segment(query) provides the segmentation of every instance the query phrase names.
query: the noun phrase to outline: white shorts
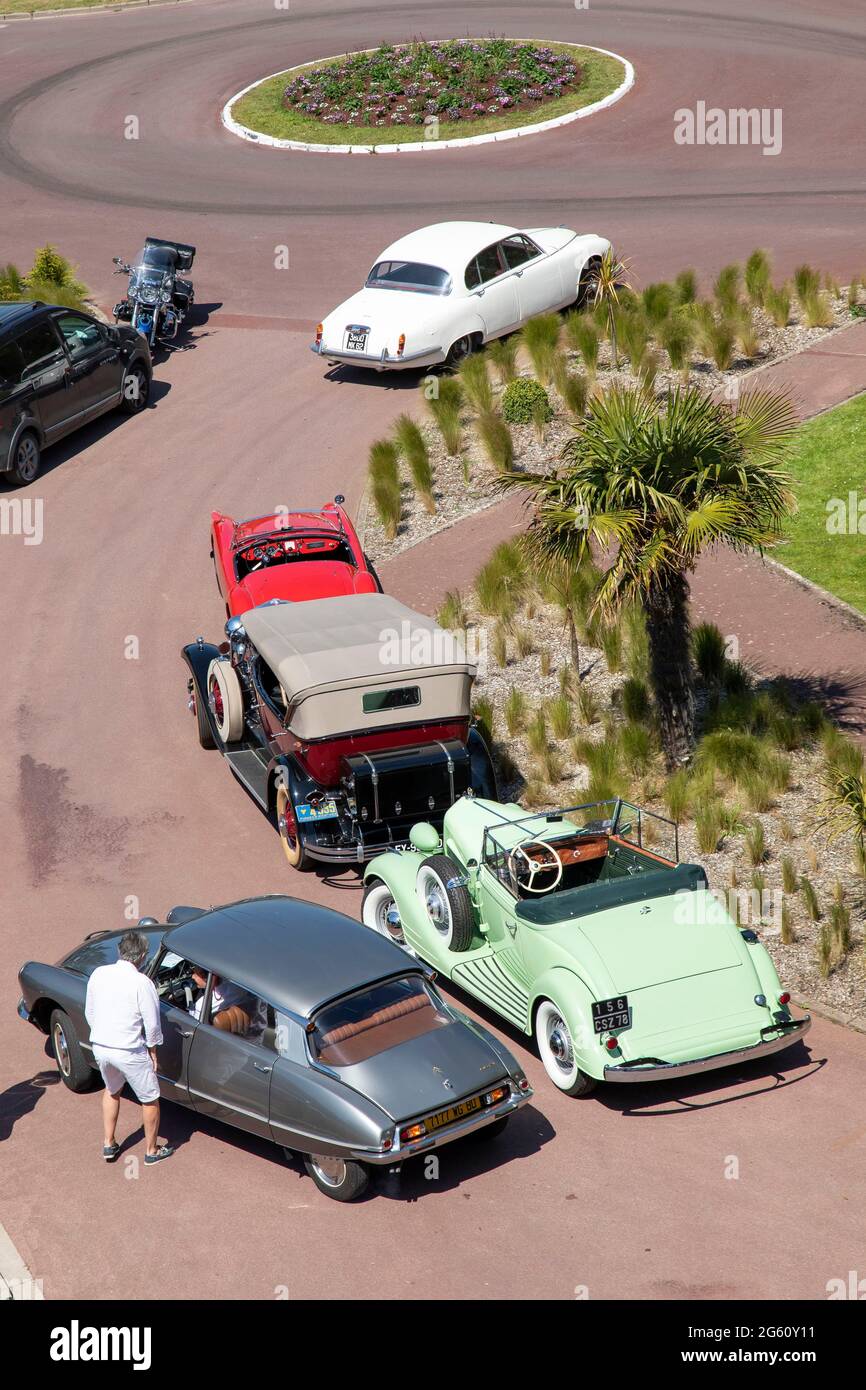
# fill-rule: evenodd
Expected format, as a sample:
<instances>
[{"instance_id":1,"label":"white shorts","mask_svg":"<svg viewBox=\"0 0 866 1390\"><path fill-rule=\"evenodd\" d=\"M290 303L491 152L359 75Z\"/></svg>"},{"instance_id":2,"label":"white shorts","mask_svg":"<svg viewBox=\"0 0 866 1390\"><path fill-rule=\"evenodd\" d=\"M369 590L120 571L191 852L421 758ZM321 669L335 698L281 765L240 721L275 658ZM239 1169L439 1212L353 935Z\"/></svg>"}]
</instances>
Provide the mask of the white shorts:
<instances>
[{"instance_id":1,"label":"white shorts","mask_svg":"<svg viewBox=\"0 0 866 1390\"><path fill-rule=\"evenodd\" d=\"M132 1050L109 1048L93 1044L93 1054L106 1087L113 1096L122 1090L127 1081L140 1103L150 1103L158 1100L160 1096L158 1080L147 1049L143 1047Z\"/></svg>"}]
</instances>

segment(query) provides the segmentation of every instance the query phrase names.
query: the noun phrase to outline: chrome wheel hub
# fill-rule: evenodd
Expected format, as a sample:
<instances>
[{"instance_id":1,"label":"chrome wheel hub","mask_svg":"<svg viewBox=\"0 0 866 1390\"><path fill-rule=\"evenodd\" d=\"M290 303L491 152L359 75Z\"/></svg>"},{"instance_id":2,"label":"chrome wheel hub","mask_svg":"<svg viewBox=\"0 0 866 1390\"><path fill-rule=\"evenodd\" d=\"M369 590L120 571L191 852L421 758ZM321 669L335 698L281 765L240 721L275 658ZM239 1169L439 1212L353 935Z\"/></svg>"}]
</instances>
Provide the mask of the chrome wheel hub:
<instances>
[{"instance_id":1,"label":"chrome wheel hub","mask_svg":"<svg viewBox=\"0 0 866 1390\"><path fill-rule=\"evenodd\" d=\"M345 1161L337 1157L318 1155L311 1158L311 1162L321 1180L330 1186L337 1187L344 1181L346 1174L346 1165Z\"/></svg>"},{"instance_id":2,"label":"chrome wheel hub","mask_svg":"<svg viewBox=\"0 0 866 1390\"><path fill-rule=\"evenodd\" d=\"M557 1064L562 1070L568 1072L573 1068L573 1054L570 1036L563 1020L557 1019L551 1023L548 1035L548 1043L550 1051Z\"/></svg>"},{"instance_id":3,"label":"chrome wheel hub","mask_svg":"<svg viewBox=\"0 0 866 1390\"><path fill-rule=\"evenodd\" d=\"M55 1051L60 1069L64 1076L69 1076L70 1064L68 1047L63 1029L61 1025L57 1024L54 1031L54 1037Z\"/></svg>"}]
</instances>

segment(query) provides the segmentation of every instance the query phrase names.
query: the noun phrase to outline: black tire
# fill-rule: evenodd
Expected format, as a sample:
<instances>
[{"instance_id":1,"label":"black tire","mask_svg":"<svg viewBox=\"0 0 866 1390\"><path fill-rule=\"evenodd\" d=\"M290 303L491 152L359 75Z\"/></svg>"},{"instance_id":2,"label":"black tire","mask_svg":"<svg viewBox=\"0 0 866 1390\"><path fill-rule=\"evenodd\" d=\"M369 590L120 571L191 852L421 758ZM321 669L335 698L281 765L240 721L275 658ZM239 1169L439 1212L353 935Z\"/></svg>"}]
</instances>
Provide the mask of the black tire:
<instances>
[{"instance_id":1,"label":"black tire","mask_svg":"<svg viewBox=\"0 0 866 1390\"><path fill-rule=\"evenodd\" d=\"M369 1185L369 1173L365 1166L352 1160L335 1160L321 1155L304 1155L304 1165L307 1172L319 1190L334 1200L342 1202L350 1202L360 1197ZM331 1176L320 1165L334 1164Z\"/></svg>"},{"instance_id":2,"label":"black tire","mask_svg":"<svg viewBox=\"0 0 866 1390\"><path fill-rule=\"evenodd\" d=\"M119 408L128 415L134 415L145 409L148 405L150 390L150 376L140 362L133 362L124 372L121 386L122 398Z\"/></svg>"},{"instance_id":3,"label":"black tire","mask_svg":"<svg viewBox=\"0 0 866 1390\"><path fill-rule=\"evenodd\" d=\"M457 340L450 347L445 360L445 365L450 368L454 368L475 350L475 340L473 334L467 334Z\"/></svg>"},{"instance_id":4,"label":"black tire","mask_svg":"<svg viewBox=\"0 0 866 1390\"><path fill-rule=\"evenodd\" d=\"M433 855L424 860L419 868L416 886L424 904L431 924L442 937L447 948L458 953L468 950L471 945L474 931L474 918L471 900L466 886L454 880L462 878L460 867L446 855Z\"/></svg>"},{"instance_id":5,"label":"black tire","mask_svg":"<svg viewBox=\"0 0 866 1390\"><path fill-rule=\"evenodd\" d=\"M94 1087L95 1075L82 1050L74 1024L68 1015L62 1009L54 1009L51 1014L49 1026L49 1035L52 1049L62 1082L73 1092L82 1093L90 1090Z\"/></svg>"},{"instance_id":6,"label":"black tire","mask_svg":"<svg viewBox=\"0 0 866 1390\"><path fill-rule=\"evenodd\" d=\"M600 257L592 257L583 268L579 280L577 292L573 307L579 310L583 309L587 303L591 287L592 280L595 269L600 263Z\"/></svg>"},{"instance_id":7,"label":"black tire","mask_svg":"<svg viewBox=\"0 0 866 1390\"><path fill-rule=\"evenodd\" d=\"M483 1127L476 1131L472 1137L481 1140L489 1141L499 1137L505 1130L509 1122L510 1116L506 1115L500 1117L490 1124Z\"/></svg>"},{"instance_id":8,"label":"black tire","mask_svg":"<svg viewBox=\"0 0 866 1390\"><path fill-rule=\"evenodd\" d=\"M41 465L41 450L38 437L34 431L26 430L21 434L12 451L9 470L5 474L5 481L16 487L25 486L34 481L39 473Z\"/></svg>"},{"instance_id":9,"label":"black tire","mask_svg":"<svg viewBox=\"0 0 866 1390\"><path fill-rule=\"evenodd\" d=\"M204 704L194 678L191 681L190 697L193 702L193 710L196 720L198 740L201 747L207 750L213 750L216 746Z\"/></svg>"}]
</instances>

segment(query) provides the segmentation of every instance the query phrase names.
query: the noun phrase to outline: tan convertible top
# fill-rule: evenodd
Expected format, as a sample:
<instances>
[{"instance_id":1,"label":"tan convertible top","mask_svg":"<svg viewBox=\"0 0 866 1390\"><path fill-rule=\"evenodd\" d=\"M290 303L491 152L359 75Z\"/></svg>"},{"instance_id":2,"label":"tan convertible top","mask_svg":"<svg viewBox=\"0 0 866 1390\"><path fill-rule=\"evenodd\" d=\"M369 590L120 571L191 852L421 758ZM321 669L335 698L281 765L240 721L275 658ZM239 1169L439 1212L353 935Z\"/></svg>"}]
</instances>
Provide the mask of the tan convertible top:
<instances>
[{"instance_id":1,"label":"tan convertible top","mask_svg":"<svg viewBox=\"0 0 866 1390\"><path fill-rule=\"evenodd\" d=\"M385 594L361 594L258 607L243 614L244 628L263 660L278 678L290 704L297 704L310 695L345 689L367 688L391 683L394 677L409 672L416 678L449 674L464 677L467 689L477 669L467 661L460 641L433 621Z\"/></svg>"}]
</instances>

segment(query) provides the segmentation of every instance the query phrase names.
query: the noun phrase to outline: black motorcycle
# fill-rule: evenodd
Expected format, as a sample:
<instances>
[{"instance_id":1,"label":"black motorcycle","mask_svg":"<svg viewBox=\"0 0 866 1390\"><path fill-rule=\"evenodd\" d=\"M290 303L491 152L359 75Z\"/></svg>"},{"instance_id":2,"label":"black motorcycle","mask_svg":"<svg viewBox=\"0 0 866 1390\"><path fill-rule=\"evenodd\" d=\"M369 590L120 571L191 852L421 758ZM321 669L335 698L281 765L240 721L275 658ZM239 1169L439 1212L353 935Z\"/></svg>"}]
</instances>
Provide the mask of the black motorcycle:
<instances>
[{"instance_id":1,"label":"black motorcycle","mask_svg":"<svg viewBox=\"0 0 866 1390\"><path fill-rule=\"evenodd\" d=\"M126 297L114 306L114 319L126 321L146 337L152 348L160 340L174 339L182 323L191 310L194 300L194 291L191 281L180 278L179 272L190 272L197 248L186 244L147 237L143 249L133 263L129 264L117 257L113 258L117 274L126 273L129 277Z\"/></svg>"}]
</instances>

